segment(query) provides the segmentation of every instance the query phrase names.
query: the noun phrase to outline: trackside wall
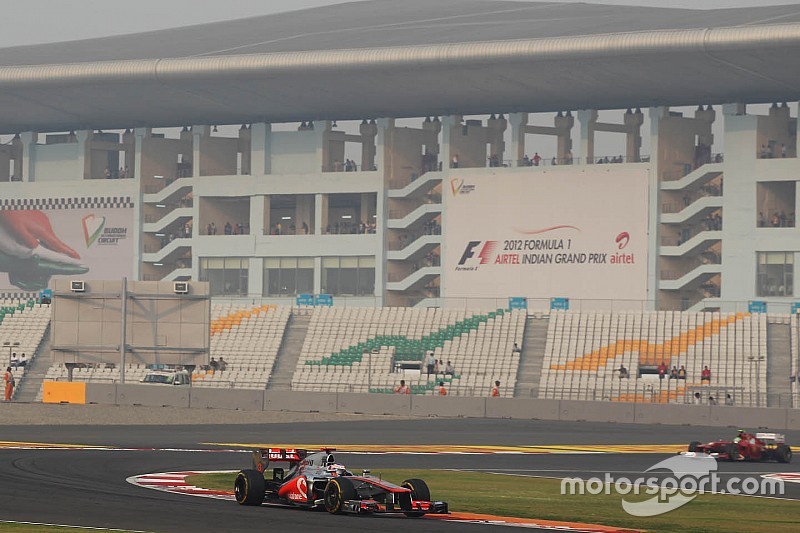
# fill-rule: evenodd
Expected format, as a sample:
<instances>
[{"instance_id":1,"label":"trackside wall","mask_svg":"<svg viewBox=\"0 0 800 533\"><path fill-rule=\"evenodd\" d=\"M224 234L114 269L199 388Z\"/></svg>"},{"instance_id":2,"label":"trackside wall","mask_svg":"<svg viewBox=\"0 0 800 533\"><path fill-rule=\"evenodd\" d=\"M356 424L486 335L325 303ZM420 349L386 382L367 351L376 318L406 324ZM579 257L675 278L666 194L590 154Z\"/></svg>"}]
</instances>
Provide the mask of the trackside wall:
<instances>
[{"instance_id":1,"label":"trackside wall","mask_svg":"<svg viewBox=\"0 0 800 533\"><path fill-rule=\"evenodd\" d=\"M792 409L728 407L724 406L622 403L500 398L467 398L343 393L235 390L180 387L175 388L134 384L100 384L86 383L86 404L131 405L226 409L230 410L341 413L430 417L441 416L450 417L526 419L699 426L737 426L780 430L800 429L800 410Z\"/></svg>"}]
</instances>

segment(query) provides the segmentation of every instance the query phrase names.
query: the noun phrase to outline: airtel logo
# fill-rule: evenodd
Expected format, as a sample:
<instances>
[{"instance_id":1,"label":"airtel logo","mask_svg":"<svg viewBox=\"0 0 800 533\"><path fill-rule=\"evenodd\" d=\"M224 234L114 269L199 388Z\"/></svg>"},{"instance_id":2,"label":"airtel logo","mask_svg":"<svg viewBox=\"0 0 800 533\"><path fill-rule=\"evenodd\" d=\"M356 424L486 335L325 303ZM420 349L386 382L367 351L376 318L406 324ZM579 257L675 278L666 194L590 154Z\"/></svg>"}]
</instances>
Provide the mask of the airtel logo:
<instances>
[{"instance_id":1,"label":"airtel logo","mask_svg":"<svg viewBox=\"0 0 800 533\"><path fill-rule=\"evenodd\" d=\"M618 245L618 249L622 250L627 246L630 240L630 236L628 232L622 232L616 237L615 241Z\"/></svg>"}]
</instances>

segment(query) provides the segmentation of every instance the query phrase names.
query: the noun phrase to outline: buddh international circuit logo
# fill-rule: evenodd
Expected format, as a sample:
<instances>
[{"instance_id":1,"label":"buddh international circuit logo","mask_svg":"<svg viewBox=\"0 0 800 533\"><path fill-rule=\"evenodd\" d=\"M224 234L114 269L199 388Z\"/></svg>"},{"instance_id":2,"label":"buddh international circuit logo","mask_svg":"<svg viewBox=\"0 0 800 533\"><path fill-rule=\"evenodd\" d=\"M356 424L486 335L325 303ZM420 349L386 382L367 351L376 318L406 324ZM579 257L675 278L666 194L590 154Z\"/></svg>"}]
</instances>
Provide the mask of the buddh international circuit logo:
<instances>
[{"instance_id":1,"label":"buddh international circuit logo","mask_svg":"<svg viewBox=\"0 0 800 533\"><path fill-rule=\"evenodd\" d=\"M456 196L460 194L468 194L474 191L476 187L474 184L465 184L464 179L460 178L452 178L450 181L450 186L452 195Z\"/></svg>"},{"instance_id":2,"label":"buddh international circuit logo","mask_svg":"<svg viewBox=\"0 0 800 533\"><path fill-rule=\"evenodd\" d=\"M105 217L98 217L93 214L89 214L82 218L82 223L85 241L87 248L93 245L101 234L105 226L106 221Z\"/></svg>"}]
</instances>

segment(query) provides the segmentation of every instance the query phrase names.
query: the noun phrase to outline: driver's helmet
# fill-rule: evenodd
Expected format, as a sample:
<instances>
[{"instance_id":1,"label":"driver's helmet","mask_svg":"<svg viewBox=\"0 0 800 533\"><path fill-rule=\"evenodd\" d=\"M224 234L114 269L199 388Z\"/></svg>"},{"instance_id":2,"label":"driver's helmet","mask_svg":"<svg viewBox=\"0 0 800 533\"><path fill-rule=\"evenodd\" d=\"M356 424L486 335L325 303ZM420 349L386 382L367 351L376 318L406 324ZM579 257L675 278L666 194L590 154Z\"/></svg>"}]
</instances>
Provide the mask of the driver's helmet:
<instances>
[{"instance_id":1,"label":"driver's helmet","mask_svg":"<svg viewBox=\"0 0 800 533\"><path fill-rule=\"evenodd\" d=\"M734 440L734 443L738 443L741 441L745 434L745 432L743 429L739 429L737 435Z\"/></svg>"},{"instance_id":2,"label":"driver's helmet","mask_svg":"<svg viewBox=\"0 0 800 533\"><path fill-rule=\"evenodd\" d=\"M337 463L333 463L326 466L326 471L330 473L333 477L342 476L346 475L346 470L345 466Z\"/></svg>"}]
</instances>

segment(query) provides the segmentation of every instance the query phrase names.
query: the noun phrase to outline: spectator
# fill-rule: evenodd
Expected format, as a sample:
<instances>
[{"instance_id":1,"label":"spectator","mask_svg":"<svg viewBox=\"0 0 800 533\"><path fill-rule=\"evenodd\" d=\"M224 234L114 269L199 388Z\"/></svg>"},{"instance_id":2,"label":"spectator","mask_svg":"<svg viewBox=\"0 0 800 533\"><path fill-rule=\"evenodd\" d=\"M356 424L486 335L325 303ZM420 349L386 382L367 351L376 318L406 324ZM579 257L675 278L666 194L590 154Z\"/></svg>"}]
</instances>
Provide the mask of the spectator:
<instances>
[{"instance_id":1,"label":"spectator","mask_svg":"<svg viewBox=\"0 0 800 533\"><path fill-rule=\"evenodd\" d=\"M107 166L104 171L104 175L105 179L111 179L111 174L110 170Z\"/></svg>"},{"instance_id":2,"label":"spectator","mask_svg":"<svg viewBox=\"0 0 800 533\"><path fill-rule=\"evenodd\" d=\"M411 393L409 388L406 384L405 380L400 380L400 384L396 387L394 389L394 393L397 394L401 394L408 395Z\"/></svg>"},{"instance_id":3,"label":"spectator","mask_svg":"<svg viewBox=\"0 0 800 533\"><path fill-rule=\"evenodd\" d=\"M732 406L734 405L734 401L731 395L732 394L727 393L725 399L725 405L728 406Z\"/></svg>"},{"instance_id":4,"label":"spectator","mask_svg":"<svg viewBox=\"0 0 800 533\"><path fill-rule=\"evenodd\" d=\"M678 370L676 366L673 366L670 372L670 379L677 379L679 378L679 374Z\"/></svg>"},{"instance_id":5,"label":"spectator","mask_svg":"<svg viewBox=\"0 0 800 533\"><path fill-rule=\"evenodd\" d=\"M19 365L19 358L16 352L15 352L11 355L10 366L16 369Z\"/></svg>"},{"instance_id":6,"label":"spectator","mask_svg":"<svg viewBox=\"0 0 800 533\"><path fill-rule=\"evenodd\" d=\"M455 374L454 366L450 363L452 362L448 360L445 369L445 375L451 375L451 376Z\"/></svg>"},{"instance_id":7,"label":"spectator","mask_svg":"<svg viewBox=\"0 0 800 533\"><path fill-rule=\"evenodd\" d=\"M702 400L701 396L699 392L696 392L693 397L693 402L695 405L699 405L702 404Z\"/></svg>"},{"instance_id":8,"label":"spectator","mask_svg":"<svg viewBox=\"0 0 800 533\"><path fill-rule=\"evenodd\" d=\"M515 353L521 353L521 349L516 341L514 344L512 350L512 354Z\"/></svg>"},{"instance_id":9,"label":"spectator","mask_svg":"<svg viewBox=\"0 0 800 533\"><path fill-rule=\"evenodd\" d=\"M717 405L717 401L713 395L711 395L708 397L708 401L709 405L715 406Z\"/></svg>"},{"instance_id":10,"label":"spectator","mask_svg":"<svg viewBox=\"0 0 800 533\"><path fill-rule=\"evenodd\" d=\"M4 392L4 401L10 401L13 394L13 390L15 385L15 382L11 367L9 366L6 371L4 375L4 385L5 383Z\"/></svg>"},{"instance_id":11,"label":"spectator","mask_svg":"<svg viewBox=\"0 0 800 533\"><path fill-rule=\"evenodd\" d=\"M447 395L447 391L445 387L444 381L440 381L439 384L438 395L441 396L445 396Z\"/></svg>"},{"instance_id":12,"label":"spectator","mask_svg":"<svg viewBox=\"0 0 800 533\"><path fill-rule=\"evenodd\" d=\"M218 362L219 371L222 372L226 370L227 368L227 363L222 356L221 356Z\"/></svg>"},{"instance_id":13,"label":"spectator","mask_svg":"<svg viewBox=\"0 0 800 533\"><path fill-rule=\"evenodd\" d=\"M303 231L303 234L307 235L309 232L309 227L307 223L307 222L304 221L301 226Z\"/></svg>"},{"instance_id":14,"label":"spectator","mask_svg":"<svg viewBox=\"0 0 800 533\"><path fill-rule=\"evenodd\" d=\"M678 379L682 379L685 380L687 376L687 372L684 365L681 365L680 369L678 371Z\"/></svg>"},{"instance_id":15,"label":"spectator","mask_svg":"<svg viewBox=\"0 0 800 533\"><path fill-rule=\"evenodd\" d=\"M659 379L664 379L667 372L667 366L663 360L660 365L658 367L658 371Z\"/></svg>"},{"instance_id":16,"label":"spectator","mask_svg":"<svg viewBox=\"0 0 800 533\"><path fill-rule=\"evenodd\" d=\"M452 157L451 164L451 168L459 168L459 159L458 154L454 154Z\"/></svg>"},{"instance_id":17,"label":"spectator","mask_svg":"<svg viewBox=\"0 0 800 533\"><path fill-rule=\"evenodd\" d=\"M211 222L210 226L211 232L210 234L212 235L216 235L217 234L217 230L216 226L214 222Z\"/></svg>"},{"instance_id":18,"label":"spectator","mask_svg":"<svg viewBox=\"0 0 800 533\"><path fill-rule=\"evenodd\" d=\"M781 152L780 150L781 156L782 158L786 158L787 154L787 149L785 144L782 144L781 147Z\"/></svg>"},{"instance_id":19,"label":"spectator","mask_svg":"<svg viewBox=\"0 0 800 533\"><path fill-rule=\"evenodd\" d=\"M212 357L210 361L209 366L211 370L216 371L219 369L219 363Z\"/></svg>"},{"instance_id":20,"label":"spectator","mask_svg":"<svg viewBox=\"0 0 800 533\"><path fill-rule=\"evenodd\" d=\"M224 234L227 235L232 235L233 233L233 228L229 221L225 223L224 230Z\"/></svg>"},{"instance_id":21,"label":"spectator","mask_svg":"<svg viewBox=\"0 0 800 533\"><path fill-rule=\"evenodd\" d=\"M703 370L701 372L701 383L706 382L710 383L711 379L711 372L708 366L704 366Z\"/></svg>"},{"instance_id":22,"label":"spectator","mask_svg":"<svg viewBox=\"0 0 800 533\"><path fill-rule=\"evenodd\" d=\"M542 158L536 151L532 159L533 166L539 166L541 160Z\"/></svg>"},{"instance_id":23,"label":"spectator","mask_svg":"<svg viewBox=\"0 0 800 533\"><path fill-rule=\"evenodd\" d=\"M26 367L28 362L26 354L23 352L19 360L19 366L22 367Z\"/></svg>"},{"instance_id":24,"label":"spectator","mask_svg":"<svg viewBox=\"0 0 800 533\"><path fill-rule=\"evenodd\" d=\"M491 390L490 396L493 397L499 397L499 392L500 380L496 381L495 382L494 386Z\"/></svg>"},{"instance_id":25,"label":"spectator","mask_svg":"<svg viewBox=\"0 0 800 533\"><path fill-rule=\"evenodd\" d=\"M426 361L427 374L430 375L433 373L436 365L436 361L433 354L433 351L428 351L427 353L425 363Z\"/></svg>"},{"instance_id":26,"label":"spectator","mask_svg":"<svg viewBox=\"0 0 800 533\"><path fill-rule=\"evenodd\" d=\"M624 365L621 364L618 370L620 380L629 378L629 373L627 369Z\"/></svg>"},{"instance_id":27,"label":"spectator","mask_svg":"<svg viewBox=\"0 0 800 533\"><path fill-rule=\"evenodd\" d=\"M525 154L522 160L522 166L531 166L531 161L528 155L526 154Z\"/></svg>"},{"instance_id":28,"label":"spectator","mask_svg":"<svg viewBox=\"0 0 800 533\"><path fill-rule=\"evenodd\" d=\"M444 373L444 364L442 360L440 359L441 360L437 360L435 366L434 370L434 374Z\"/></svg>"}]
</instances>

